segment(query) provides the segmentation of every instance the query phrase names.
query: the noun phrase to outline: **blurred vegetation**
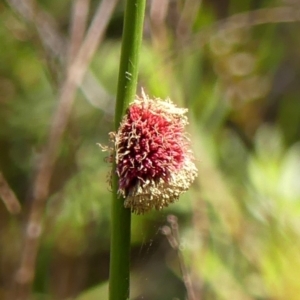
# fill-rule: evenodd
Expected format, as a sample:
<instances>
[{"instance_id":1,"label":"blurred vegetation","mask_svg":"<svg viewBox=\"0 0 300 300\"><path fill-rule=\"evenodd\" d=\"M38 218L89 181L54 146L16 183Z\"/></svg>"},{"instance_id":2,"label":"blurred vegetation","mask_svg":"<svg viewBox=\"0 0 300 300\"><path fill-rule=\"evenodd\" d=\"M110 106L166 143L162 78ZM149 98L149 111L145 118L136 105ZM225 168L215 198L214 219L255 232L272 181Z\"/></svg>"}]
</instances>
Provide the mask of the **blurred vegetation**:
<instances>
[{"instance_id":1,"label":"blurred vegetation","mask_svg":"<svg viewBox=\"0 0 300 300\"><path fill-rule=\"evenodd\" d=\"M199 170L199 176L191 191L177 203L162 211L132 218L132 299L186 299L187 290L195 294L195 299L266 300L298 300L300 293L300 116L300 86L297 81L300 75L299 1L216 0L212 1L188 0L159 1L149 0L146 15L145 29L140 68L140 87L144 87L148 94L163 98L169 97L179 105L189 109L191 139ZM83 83L80 87L51 181L50 194L45 213L45 226L39 252L32 299L73 299L84 300L107 299L109 248L110 201L111 195L106 180L110 167L96 143L108 144L108 134L113 128L113 113L117 79L124 3L120 1L108 28L107 33L93 60ZM11 1L0 3L0 170L22 204L22 214L12 216L0 202L0 300L11 289L22 251L22 236L30 205L32 182L40 153L44 146L57 102L57 96L64 69L60 58L49 54L36 32L36 28L16 11ZM54 25L62 37L67 40L72 1L40 0L37 4L55 20ZM169 214L178 216L180 244L176 247L160 232ZM185 285L179 264L184 265L192 284ZM91 15L97 5L98 1L91 1ZM260 10L256 15L248 12ZM231 19L239 13L239 18Z\"/></svg>"}]
</instances>

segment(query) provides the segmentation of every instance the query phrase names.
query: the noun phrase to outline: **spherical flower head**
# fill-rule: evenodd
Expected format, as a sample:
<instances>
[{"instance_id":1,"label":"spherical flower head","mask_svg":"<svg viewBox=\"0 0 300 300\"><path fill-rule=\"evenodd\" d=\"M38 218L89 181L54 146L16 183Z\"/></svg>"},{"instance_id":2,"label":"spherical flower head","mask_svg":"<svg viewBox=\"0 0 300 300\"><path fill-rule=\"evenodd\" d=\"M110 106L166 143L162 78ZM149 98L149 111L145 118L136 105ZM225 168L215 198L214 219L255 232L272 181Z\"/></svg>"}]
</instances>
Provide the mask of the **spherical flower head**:
<instances>
[{"instance_id":1,"label":"spherical flower head","mask_svg":"<svg viewBox=\"0 0 300 300\"><path fill-rule=\"evenodd\" d=\"M152 100L143 93L143 98L137 98L130 104L117 132L114 137L115 149L116 171L119 178L119 187L118 191L125 199L124 205L137 214L142 214L154 208L159 210L173 202L178 200L179 196L189 188L197 175L197 170L193 161L193 157L190 147L189 140L185 132L185 127L188 123L186 115L187 109L178 108L168 99L164 101L158 98Z\"/></svg>"}]
</instances>

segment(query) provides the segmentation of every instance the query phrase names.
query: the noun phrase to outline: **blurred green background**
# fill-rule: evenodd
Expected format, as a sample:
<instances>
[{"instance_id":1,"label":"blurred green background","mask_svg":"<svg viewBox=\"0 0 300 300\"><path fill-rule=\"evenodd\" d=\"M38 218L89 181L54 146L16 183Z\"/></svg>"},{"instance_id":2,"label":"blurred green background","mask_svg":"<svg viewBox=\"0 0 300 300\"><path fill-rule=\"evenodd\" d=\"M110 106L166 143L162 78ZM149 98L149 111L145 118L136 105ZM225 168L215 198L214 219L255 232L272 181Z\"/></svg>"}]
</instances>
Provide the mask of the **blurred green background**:
<instances>
[{"instance_id":1,"label":"blurred green background","mask_svg":"<svg viewBox=\"0 0 300 300\"><path fill-rule=\"evenodd\" d=\"M154 300L182 300L194 294L194 300L300 300L300 119L300 1L241 0L148 0L140 65L139 91L142 86L147 94L162 98L170 97L174 102L189 109L189 132L199 171L199 175L191 190L177 203L162 211L132 217L132 299ZM86 300L107 299L110 234L110 208L111 194L106 181L110 166L105 160L106 155L95 143L108 144L108 133L113 130L114 99L116 90L124 8L124 1L119 1L102 42L77 93L76 99L51 180L50 194L44 215L44 229L38 259L32 299L71 299ZM73 1L39 0L35 7L50 16L44 22L55 29L58 36L39 36L35 24L25 17L27 1L9 1L0 3L0 169L22 204L22 212L18 215L11 215L0 201L0 300L11 289L22 252L22 237L30 204L32 184L38 159L45 144L63 78L71 12ZM161 229L173 225L168 220L169 214L178 217L180 244L174 245L170 236L163 235ZM92 0L89 15L91 20L99 1ZM190 279L190 284L184 284L182 269Z\"/></svg>"}]
</instances>

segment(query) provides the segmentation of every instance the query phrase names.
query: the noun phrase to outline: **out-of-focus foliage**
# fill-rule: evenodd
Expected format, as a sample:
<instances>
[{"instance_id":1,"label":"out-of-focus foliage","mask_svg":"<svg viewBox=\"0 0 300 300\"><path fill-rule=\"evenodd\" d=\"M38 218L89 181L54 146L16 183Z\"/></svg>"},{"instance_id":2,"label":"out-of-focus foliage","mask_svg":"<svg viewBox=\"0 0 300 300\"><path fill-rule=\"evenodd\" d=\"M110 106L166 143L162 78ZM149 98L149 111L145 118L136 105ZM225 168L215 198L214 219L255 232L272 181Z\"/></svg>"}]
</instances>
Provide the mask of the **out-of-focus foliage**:
<instances>
[{"instance_id":1,"label":"out-of-focus foliage","mask_svg":"<svg viewBox=\"0 0 300 300\"><path fill-rule=\"evenodd\" d=\"M300 72L299 1L213 0L149 1L145 25L145 35L140 64L140 83L149 95L172 98L174 102L189 109L191 139L199 170L199 176L191 191L177 203L162 211L132 218L132 299L186 299L186 288L193 290L196 299L265 300L269 299L298 300L300 293L300 172L300 86L298 82ZM73 299L84 300L107 299L109 248L110 194L107 176L110 167L97 143L108 144L108 134L113 128L112 120L120 51L123 4L122 0L112 19L106 36L99 49L79 90L51 182L51 192L45 212L45 227L37 265L33 299ZM10 5L9 1L0 4L0 168L23 206L22 217L11 216L0 202L0 299L10 289L22 250L21 237L30 203L31 185L41 150L44 146L55 108L63 70L57 57L48 57L33 25L26 22ZM52 15L62 36L66 38L72 1L39 1L38 5ZM177 255L160 231L168 214L178 215L181 243L179 249L183 257ZM179 261L184 264L193 284L186 287L179 266ZM244 13L231 24L225 20L238 13ZM249 14L249 11L262 9L258 15ZM92 1L91 6L95 8L98 1Z\"/></svg>"}]
</instances>

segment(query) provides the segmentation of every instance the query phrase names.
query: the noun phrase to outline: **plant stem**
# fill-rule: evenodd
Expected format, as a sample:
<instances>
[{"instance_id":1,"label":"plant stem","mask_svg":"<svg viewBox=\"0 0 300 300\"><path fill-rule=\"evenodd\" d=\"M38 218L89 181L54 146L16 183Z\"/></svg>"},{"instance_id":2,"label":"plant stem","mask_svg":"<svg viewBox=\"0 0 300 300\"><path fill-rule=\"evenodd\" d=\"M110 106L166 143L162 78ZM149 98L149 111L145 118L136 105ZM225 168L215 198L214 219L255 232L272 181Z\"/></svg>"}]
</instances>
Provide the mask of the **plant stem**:
<instances>
[{"instance_id":1,"label":"plant stem","mask_svg":"<svg viewBox=\"0 0 300 300\"><path fill-rule=\"evenodd\" d=\"M120 63L118 85L115 114L115 129L117 130L126 109L135 96L137 84L139 52L142 39L144 17L146 0L127 0L125 10L123 36ZM124 199L118 195L118 179L114 170L113 183L112 222L111 227L110 271L109 300L124 300L129 299L130 255L130 241L131 213L130 209L124 208ZM114 164L113 169L117 167Z\"/></svg>"}]
</instances>

